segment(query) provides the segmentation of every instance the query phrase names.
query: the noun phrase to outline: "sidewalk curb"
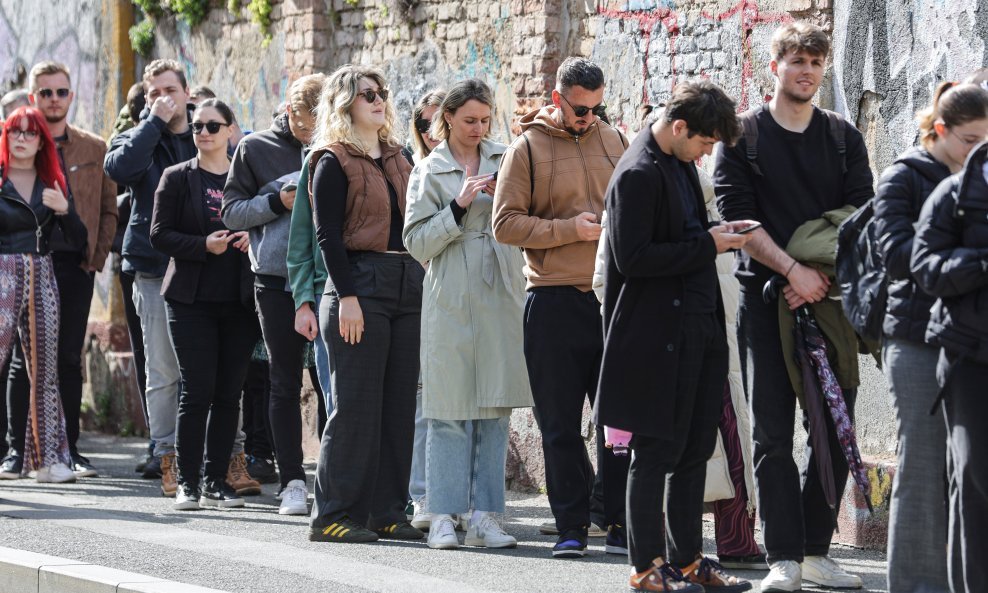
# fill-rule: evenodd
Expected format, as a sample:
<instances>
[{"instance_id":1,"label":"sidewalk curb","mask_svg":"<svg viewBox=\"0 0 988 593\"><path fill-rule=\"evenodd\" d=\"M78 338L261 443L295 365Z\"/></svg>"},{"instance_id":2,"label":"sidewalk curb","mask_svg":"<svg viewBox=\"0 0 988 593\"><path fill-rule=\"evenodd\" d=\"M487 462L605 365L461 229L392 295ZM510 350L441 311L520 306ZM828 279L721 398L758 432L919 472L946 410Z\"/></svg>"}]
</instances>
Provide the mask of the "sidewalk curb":
<instances>
[{"instance_id":1,"label":"sidewalk curb","mask_svg":"<svg viewBox=\"0 0 988 593\"><path fill-rule=\"evenodd\" d=\"M176 582L73 560L0 546L0 593L24 593L28 592L47 593L227 593L218 590Z\"/></svg>"}]
</instances>

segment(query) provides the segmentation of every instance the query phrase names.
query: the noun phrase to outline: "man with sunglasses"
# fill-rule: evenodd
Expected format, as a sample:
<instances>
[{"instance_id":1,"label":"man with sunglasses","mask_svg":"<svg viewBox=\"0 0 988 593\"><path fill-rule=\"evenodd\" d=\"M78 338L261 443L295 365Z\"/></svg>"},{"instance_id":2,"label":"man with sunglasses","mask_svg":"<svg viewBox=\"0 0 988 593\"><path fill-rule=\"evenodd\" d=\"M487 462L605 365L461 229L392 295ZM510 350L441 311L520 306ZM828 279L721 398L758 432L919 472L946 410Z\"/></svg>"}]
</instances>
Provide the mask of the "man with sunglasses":
<instances>
[{"instance_id":1,"label":"man with sunglasses","mask_svg":"<svg viewBox=\"0 0 988 593\"><path fill-rule=\"evenodd\" d=\"M192 159L196 151L190 126L189 91L183 69L177 61L158 59L145 66L143 81L147 108L136 126L114 137L104 160L105 172L118 183L131 188L132 209L122 248L123 271L134 275L134 301L143 333L147 373L145 390L151 437L155 444L154 459L145 469L144 477L153 477L160 466L163 494L174 497L177 487L177 467L175 463L175 446L180 376L177 359L170 337L161 287L169 258L152 247L150 241L150 227L155 193L164 168Z\"/></svg>"},{"instance_id":2,"label":"man with sunglasses","mask_svg":"<svg viewBox=\"0 0 988 593\"><path fill-rule=\"evenodd\" d=\"M552 556L563 558L584 557L589 529L608 528L607 551L627 554L624 513L628 458L615 456L605 448L601 429L597 431L598 474L595 478L583 436L585 400L594 401L603 347L602 323L599 304L591 288L605 190L616 165L628 144L622 134L601 120L605 84L602 70L589 59L568 57L556 72L557 85L552 94L552 104L525 115L521 121L523 132L503 156L494 202L493 227L497 241L524 248L528 294L525 312L525 353L535 404L535 415L542 433L548 495L558 537Z\"/></svg>"},{"instance_id":3,"label":"man with sunglasses","mask_svg":"<svg viewBox=\"0 0 988 593\"><path fill-rule=\"evenodd\" d=\"M286 110L275 119L270 129L247 136L236 148L224 191L222 213L223 223L231 230L248 230L250 235L250 259L255 278L254 296L270 364L270 403L261 409L264 425L269 425L280 472L282 494L279 515L308 515L306 479L303 466L300 396L302 384L303 354L306 338L295 331L296 310L288 275L287 258L290 224L299 174L314 128L314 112L326 77L322 73L300 77L288 89ZM270 467L270 481L278 480L272 459L257 459L251 467Z\"/></svg>"},{"instance_id":4,"label":"man with sunglasses","mask_svg":"<svg viewBox=\"0 0 988 593\"><path fill-rule=\"evenodd\" d=\"M33 66L29 74L29 101L44 114L51 135L56 142L59 159L75 209L87 230L84 242L69 240L56 225L51 238L53 267L59 292L58 376L73 470L78 477L97 476L97 471L78 450L83 381L82 355L94 287L94 276L103 266L111 247L117 224L116 185L102 170L101 165L107 149L104 139L67 123L67 118L74 98L68 66L57 62L45 61ZM10 397L13 401L26 402L29 398L29 382L19 347L14 348L14 360L11 365ZM12 455L23 451L24 425L27 416L16 415L14 425L10 427Z\"/></svg>"}]
</instances>

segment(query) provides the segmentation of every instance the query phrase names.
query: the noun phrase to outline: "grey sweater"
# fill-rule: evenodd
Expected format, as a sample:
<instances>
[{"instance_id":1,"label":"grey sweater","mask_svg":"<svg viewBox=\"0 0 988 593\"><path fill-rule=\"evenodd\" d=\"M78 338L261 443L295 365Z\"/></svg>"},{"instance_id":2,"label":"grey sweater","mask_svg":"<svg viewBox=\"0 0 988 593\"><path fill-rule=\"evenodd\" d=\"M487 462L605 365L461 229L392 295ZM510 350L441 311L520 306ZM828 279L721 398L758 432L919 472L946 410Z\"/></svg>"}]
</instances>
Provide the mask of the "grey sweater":
<instances>
[{"instance_id":1,"label":"grey sweater","mask_svg":"<svg viewBox=\"0 0 988 593\"><path fill-rule=\"evenodd\" d=\"M280 190L289 179L297 181L306 148L290 133L286 114L281 114L273 123L270 129L249 135L240 142L234 154L224 191L221 219L230 231L248 230L250 238L249 255L253 272L259 276L285 279L278 286L290 292L286 260L291 213L280 201ZM265 284L265 278L259 278L260 284Z\"/></svg>"}]
</instances>

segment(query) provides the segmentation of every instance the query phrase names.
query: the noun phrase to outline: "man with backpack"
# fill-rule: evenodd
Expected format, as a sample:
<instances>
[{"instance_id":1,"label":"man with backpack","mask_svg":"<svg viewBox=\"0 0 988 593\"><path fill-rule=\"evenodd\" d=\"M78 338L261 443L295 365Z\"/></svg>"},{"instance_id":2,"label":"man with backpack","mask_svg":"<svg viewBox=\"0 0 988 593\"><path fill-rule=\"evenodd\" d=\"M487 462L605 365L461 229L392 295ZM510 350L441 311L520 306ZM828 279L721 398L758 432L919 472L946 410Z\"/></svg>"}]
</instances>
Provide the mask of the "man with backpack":
<instances>
[{"instance_id":1,"label":"man with backpack","mask_svg":"<svg viewBox=\"0 0 988 593\"><path fill-rule=\"evenodd\" d=\"M762 584L762 591L798 591L803 579L826 587L861 588L861 578L847 573L827 555L835 524L834 512L826 503L812 452L808 449L804 481L792 455L793 431L796 396L784 363L791 353L782 351L777 300L764 301L761 290L773 275L783 276L788 282L781 294L791 310L826 298L831 281L815 269L797 262L783 250L797 227L830 211L850 205L860 207L873 196L872 178L862 134L838 116L815 107L811 102L823 79L831 41L823 29L807 23L789 23L773 34L771 70L777 81L772 101L743 115L744 137L732 148L724 148L717 156L714 178L719 208L725 221L752 219L763 223L738 257L738 278L742 289L738 315L738 337L747 393L752 411L754 446L753 457L763 532L770 572ZM848 476L848 467L830 422L828 425L833 473L840 497ZM853 411L855 389L843 390L848 409Z\"/></svg>"}]
</instances>

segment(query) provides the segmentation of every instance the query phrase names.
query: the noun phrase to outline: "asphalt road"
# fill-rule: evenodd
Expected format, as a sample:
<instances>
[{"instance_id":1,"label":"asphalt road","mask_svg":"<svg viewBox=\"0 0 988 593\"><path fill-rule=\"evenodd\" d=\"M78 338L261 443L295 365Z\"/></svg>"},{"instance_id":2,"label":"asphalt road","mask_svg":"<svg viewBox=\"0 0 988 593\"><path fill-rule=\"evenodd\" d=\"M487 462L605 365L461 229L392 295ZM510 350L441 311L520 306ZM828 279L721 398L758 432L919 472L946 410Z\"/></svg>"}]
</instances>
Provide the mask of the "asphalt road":
<instances>
[{"instance_id":1,"label":"asphalt road","mask_svg":"<svg viewBox=\"0 0 988 593\"><path fill-rule=\"evenodd\" d=\"M245 509L172 512L171 501L160 496L157 482L142 480L132 471L145 445L141 440L84 434L79 447L101 471L101 476L66 485L44 485L27 479L0 482L0 545L68 558L237 593L418 592L426 593L551 592L565 593L627 591L628 567L624 558L604 554L602 539L591 540L591 552L584 560L552 560L550 553L554 538L538 534L538 526L550 517L546 496L510 493L505 528L520 541L516 550L492 551L470 548L449 551L429 550L423 542L355 545L313 543L306 540L308 517L285 517L277 515L276 485L265 485L263 495L249 498ZM881 553L835 545L832 555L865 580L866 591L885 591L885 556ZM706 552L714 553L712 518L704 522ZM756 587L764 572L737 573L752 580Z\"/></svg>"}]
</instances>

